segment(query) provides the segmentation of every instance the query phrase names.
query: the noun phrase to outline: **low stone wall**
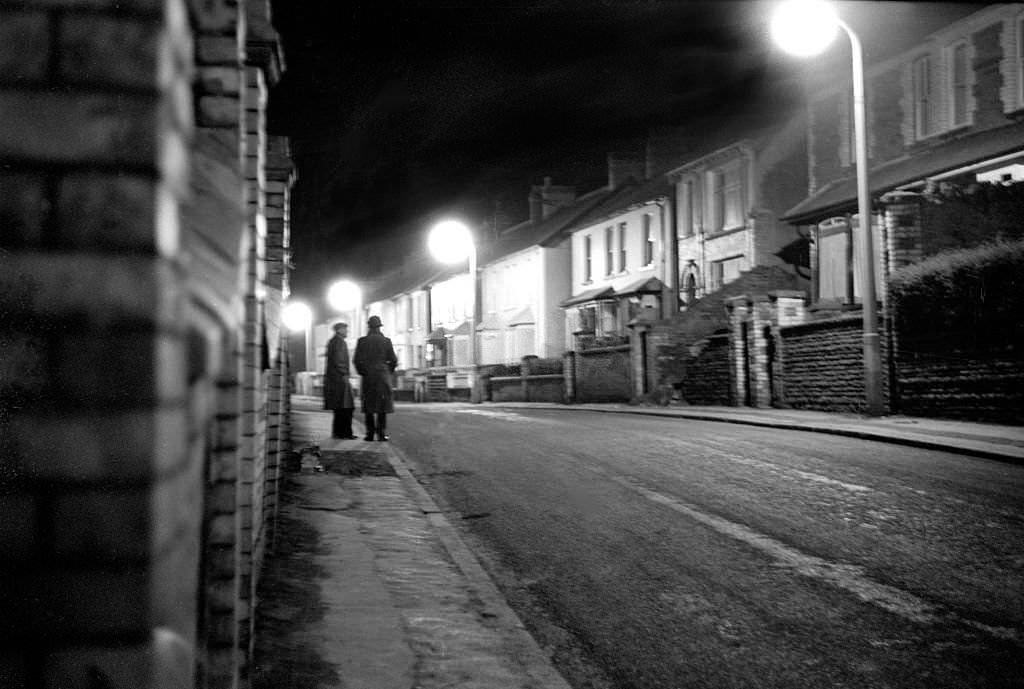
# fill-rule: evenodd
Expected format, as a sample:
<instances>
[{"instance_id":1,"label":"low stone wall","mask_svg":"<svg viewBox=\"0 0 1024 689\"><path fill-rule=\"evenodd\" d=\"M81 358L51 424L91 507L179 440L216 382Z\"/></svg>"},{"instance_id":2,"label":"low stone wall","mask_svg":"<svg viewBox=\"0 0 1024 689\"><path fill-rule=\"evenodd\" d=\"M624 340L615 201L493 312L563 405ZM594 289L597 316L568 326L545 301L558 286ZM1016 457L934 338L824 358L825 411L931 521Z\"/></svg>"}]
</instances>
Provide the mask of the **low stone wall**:
<instances>
[{"instance_id":1,"label":"low stone wall","mask_svg":"<svg viewBox=\"0 0 1024 689\"><path fill-rule=\"evenodd\" d=\"M629 345L580 351L573 357L574 365L574 402L580 403L597 402L627 402L632 398L631 349Z\"/></svg>"},{"instance_id":2,"label":"low stone wall","mask_svg":"<svg viewBox=\"0 0 1024 689\"><path fill-rule=\"evenodd\" d=\"M865 408L863 349L863 320L859 315L811 322L780 328L780 379L781 392L778 396L786 407L832 411L864 412ZM885 371L887 354L884 336L882 342L882 366ZM887 380L883 382L883 399L889 400Z\"/></svg>"},{"instance_id":3,"label":"low stone wall","mask_svg":"<svg viewBox=\"0 0 1024 689\"><path fill-rule=\"evenodd\" d=\"M490 400L497 402L512 402L521 401L561 403L565 402L564 378L563 374L545 374L541 375L511 376L490 377Z\"/></svg>"},{"instance_id":4,"label":"low stone wall","mask_svg":"<svg viewBox=\"0 0 1024 689\"><path fill-rule=\"evenodd\" d=\"M688 361L683 377L681 392L682 397L687 403L697 405L732 405L730 377L731 364L730 359L730 344L728 334L719 334L705 339L703 348L696 357Z\"/></svg>"},{"instance_id":5,"label":"low stone wall","mask_svg":"<svg viewBox=\"0 0 1024 689\"><path fill-rule=\"evenodd\" d=\"M1024 361L1010 349L1003 352L987 352L951 351L939 353L898 351L896 373L899 397L897 410L902 414L938 418L950 418L1020 425L1024 424Z\"/></svg>"}]
</instances>

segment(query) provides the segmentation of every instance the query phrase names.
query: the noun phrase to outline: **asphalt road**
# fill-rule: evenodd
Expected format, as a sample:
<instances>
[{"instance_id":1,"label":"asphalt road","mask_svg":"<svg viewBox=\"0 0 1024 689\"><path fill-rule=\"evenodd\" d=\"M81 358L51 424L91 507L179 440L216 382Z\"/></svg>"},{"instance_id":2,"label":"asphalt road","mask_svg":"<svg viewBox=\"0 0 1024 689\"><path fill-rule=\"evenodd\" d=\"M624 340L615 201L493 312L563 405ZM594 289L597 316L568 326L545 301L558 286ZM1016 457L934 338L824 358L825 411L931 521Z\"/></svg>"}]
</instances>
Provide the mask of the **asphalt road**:
<instances>
[{"instance_id":1,"label":"asphalt road","mask_svg":"<svg viewBox=\"0 0 1024 689\"><path fill-rule=\"evenodd\" d=\"M392 436L419 479L465 535L517 611L575 688L771 687L927 688L1024 687L1024 467L850 438L721 423L578 411L503 410L480 405L402 405L391 424Z\"/></svg>"}]
</instances>

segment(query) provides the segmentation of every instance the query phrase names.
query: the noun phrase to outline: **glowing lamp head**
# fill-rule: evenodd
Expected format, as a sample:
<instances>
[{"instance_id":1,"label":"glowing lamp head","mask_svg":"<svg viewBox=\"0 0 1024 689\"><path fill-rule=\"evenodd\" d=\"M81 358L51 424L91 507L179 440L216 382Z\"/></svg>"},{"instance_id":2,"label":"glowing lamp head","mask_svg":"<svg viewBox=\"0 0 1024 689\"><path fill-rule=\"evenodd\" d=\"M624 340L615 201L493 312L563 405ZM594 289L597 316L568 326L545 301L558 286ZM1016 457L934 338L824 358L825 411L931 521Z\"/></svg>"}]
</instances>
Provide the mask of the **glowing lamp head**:
<instances>
[{"instance_id":1,"label":"glowing lamp head","mask_svg":"<svg viewBox=\"0 0 1024 689\"><path fill-rule=\"evenodd\" d=\"M327 300L331 307L338 311L348 311L358 307L361 296L361 292L359 286L355 283L349 280L341 280L332 284L328 290L327 295Z\"/></svg>"},{"instance_id":2,"label":"glowing lamp head","mask_svg":"<svg viewBox=\"0 0 1024 689\"><path fill-rule=\"evenodd\" d=\"M785 51L796 56L805 57L816 55L822 52L830 45L839 29L839 20L833 7L823 0L786 0L778 6L773 15L770 26L770 33L776 44Z\"/></svg>"},{"instance_id":3,"label":"glowing lamp head","mask_svg":"<svg viewBox=\"0 0 1024 689\"><path fill-rule=\"evenodd\" d=\"M451 264L466 260L474 249L472 234L467 226L459 221L451 220L445 220L436 224L431 230L428 237L428 247L431 255L442 263Z\"/></svg>"},{"instance_id":4,"label":"glowing lamp head","mask_svg":"<svg viewBox=\"0 0 1024 689\"><path fill-rule=\"evenodd\" d=\"M312 312L309 306L301 302L289 302L284 308L282 312L282 319L285 326L289 331L295 332L304 331L312 322Z\"/></svg>"}]
</instances>

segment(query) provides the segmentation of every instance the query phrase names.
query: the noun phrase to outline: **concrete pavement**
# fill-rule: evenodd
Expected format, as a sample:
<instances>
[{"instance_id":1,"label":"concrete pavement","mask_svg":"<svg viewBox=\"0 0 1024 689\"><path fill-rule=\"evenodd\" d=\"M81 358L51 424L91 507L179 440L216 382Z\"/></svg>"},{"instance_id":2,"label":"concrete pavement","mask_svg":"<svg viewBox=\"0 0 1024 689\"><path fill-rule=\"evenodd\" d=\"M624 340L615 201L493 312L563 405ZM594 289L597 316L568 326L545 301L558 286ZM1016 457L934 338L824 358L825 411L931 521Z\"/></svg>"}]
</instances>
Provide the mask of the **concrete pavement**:
<instances>
[{"instance_id":1,"label":"concrete pavement","mask_svg":"<svg viewBox=\"0 0 1024 689\"><path fill-rule=\"evenodd\" d=\"M551 663L549 653L537 645L444 515L410 472L400 450L391 443L330 440L330 415L320 410L319 398L293 397L292 432L296 449L318 444L326 471L315 471L316 456L305 453L299 471L287 472L282 482L278 537L261 578L257 619L254 688L369 689L455 687L471 689L569 689ZM895 416L879 418L794 410L674 406L660 407L621 404L567 405L536 403L486 403L488 407L600 411L719 421L844 435L948 451L1014 463L1024 463L1024 428Z\"/></svg>"}]
</instances>

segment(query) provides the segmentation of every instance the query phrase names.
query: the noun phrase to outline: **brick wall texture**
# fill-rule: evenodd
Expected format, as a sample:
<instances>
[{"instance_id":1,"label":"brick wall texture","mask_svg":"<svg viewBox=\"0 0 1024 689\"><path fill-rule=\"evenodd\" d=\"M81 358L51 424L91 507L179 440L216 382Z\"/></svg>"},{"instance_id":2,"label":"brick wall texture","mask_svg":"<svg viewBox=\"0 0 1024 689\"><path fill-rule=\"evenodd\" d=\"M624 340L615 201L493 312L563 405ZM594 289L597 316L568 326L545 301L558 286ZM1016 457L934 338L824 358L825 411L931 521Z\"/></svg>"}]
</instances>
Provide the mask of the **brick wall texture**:
<instances>
[{"instance_id":1,"label":"brick wall texture","mask_svg":"<svg viewBox=\"0 0 1024 689\"><path fill-rule=\"evenodd\" d=\"M279 457L286 442L287 360L277 319L287 292L287 204L293 178L286 142L267 139L261 118L246 118L245 102L265 107L266 86L279 76L280 56L264 27L255 52L246 30L269 10L265 3L228 0L0 1L0 252L0 627L0 688L19 689L94 687L246 687L253 598L260 557L272 539Z\"/></svg>"}]
</instances>

